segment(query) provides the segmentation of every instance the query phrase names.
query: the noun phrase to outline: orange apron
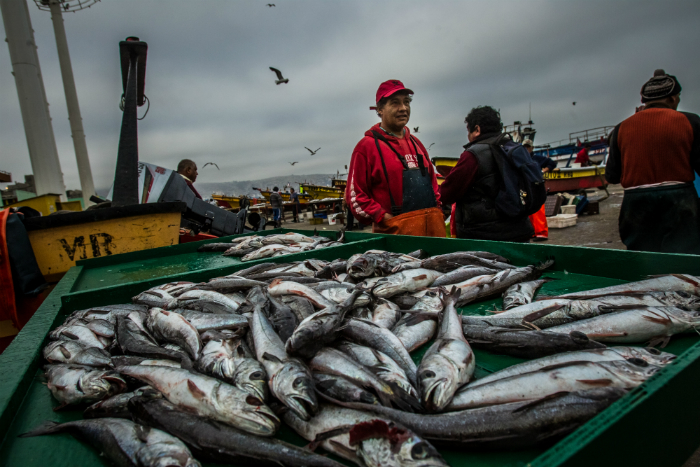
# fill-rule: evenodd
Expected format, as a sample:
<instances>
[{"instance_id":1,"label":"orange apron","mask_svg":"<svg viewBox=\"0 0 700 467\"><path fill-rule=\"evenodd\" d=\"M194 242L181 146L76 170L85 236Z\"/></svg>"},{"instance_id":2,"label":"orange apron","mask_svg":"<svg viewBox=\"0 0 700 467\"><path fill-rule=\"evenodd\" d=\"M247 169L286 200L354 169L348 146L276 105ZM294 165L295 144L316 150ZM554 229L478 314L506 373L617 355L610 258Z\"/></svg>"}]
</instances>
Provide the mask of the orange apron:
<instances>
[{"instance_id":1,"label":"orange apron","mask_svg":"<svg viewBox=\"0 0 700 467\"><path fill-rule=\"evenodd\" d=\"M432 237L446 237L444 218L441 208L433 207L409 212L398 215L388 220L385 220L378 224L374 222L372 232L374 233Z\"/></svg>"},{"instance_id":2,"label":"orange apron","mask_svg":"<svg viewBox=\"0 0 700 467\"><path fill-rule=\"evenodd\" d=\"M545 214L545 206L543 205L539 211L529 216L529 218L533 226L534 230L534 236L540 238L548 238L548 226Z\"/></svg>"}]
</instances>

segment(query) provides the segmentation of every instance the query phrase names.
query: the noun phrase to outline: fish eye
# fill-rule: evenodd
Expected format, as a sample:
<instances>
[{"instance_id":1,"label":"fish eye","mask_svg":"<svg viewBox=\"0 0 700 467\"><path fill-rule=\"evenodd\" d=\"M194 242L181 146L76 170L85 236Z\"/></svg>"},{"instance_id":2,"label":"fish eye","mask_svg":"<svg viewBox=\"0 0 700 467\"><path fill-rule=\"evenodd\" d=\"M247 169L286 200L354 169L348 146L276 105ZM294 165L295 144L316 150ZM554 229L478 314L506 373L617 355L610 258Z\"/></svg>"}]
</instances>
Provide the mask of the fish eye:
<instances>
[{"instance_id":1,"label":"fish eye","mask_svg":"<svg viewBox=\"0 0 700 467\"><path fill-rule=\"evenodd\" d=\"M422 443L418 443L412 447L411 451L411 455L413 459L425 459L428 455L429 454L427 449L426 448L425 443L421 442Z\"/></svg>"},{"instance_id":2,"label":"fish eye","mask_svg":"<svg viewBox=\"0 0 700 467\"><path fill-rule=\"evenodd\" d=\"M305 381L305 378L303 377L299 377L295 379L293 383L293 387L297 389L303 386Z\"/></svg>"},{"instance_id":3,"label":"fish eye","mask_svg":"<svg viewBox=\"0 0 700 467\"><path fill-rule=\"evenodd\" d=\"M264 405L264 402L257 398L249 394L246 398L246 402L250 405L256 406L260 406Z\"/></svg>"},{"instance_id":4,"label":"fish eye","mask_svg":"<svg viewBox=\"0 0 700 467\"><path fill-rule=\"evenodd\" d=\"M646 351L653 355L660 355L661 353L662 352L657 349L652 347L648 347L647 349L646 347Z\"/></svg>"},{"instance_id":5,"label":"fish eye","mask_svg":"<svg viewBox=\"0 0 700 467\"><path fill-rule=\"evenodd\" d=\"M690 298L691 296L688 292L682 291L678 291L677 293L680 297L685 298Z\"/></svg>"},{"instance_id":6,"label":"fish eye","mask_svg":"<svg viewBox=\"0 0 700 467\"><path fill-rule=\"evenodd\" d=\"M430 370L427 370L423 372L422 377L427 378L434 378L436 375L436 373Z\"/></svg>"},{"instance_id":7,"label":"fish eye","mask_svg":"<svg viewBox=\"0 0 700 467\"><path fill-rule=\"evenodd\" d=\"M643 367L645 367L649 365L645 360L638 358L628 358L627 361L632 364Z\"/></svg>"},{"instance_id":8,"label":"fish eye","mask_svg":"<svg viewBox=\"0 0 700 467\"><path fill-rule=\"evenodd\" d=\"M263 380L263 372L259 371L256 371L250 375L250 379L255 380Z\"/></svg>"}]
</instances>

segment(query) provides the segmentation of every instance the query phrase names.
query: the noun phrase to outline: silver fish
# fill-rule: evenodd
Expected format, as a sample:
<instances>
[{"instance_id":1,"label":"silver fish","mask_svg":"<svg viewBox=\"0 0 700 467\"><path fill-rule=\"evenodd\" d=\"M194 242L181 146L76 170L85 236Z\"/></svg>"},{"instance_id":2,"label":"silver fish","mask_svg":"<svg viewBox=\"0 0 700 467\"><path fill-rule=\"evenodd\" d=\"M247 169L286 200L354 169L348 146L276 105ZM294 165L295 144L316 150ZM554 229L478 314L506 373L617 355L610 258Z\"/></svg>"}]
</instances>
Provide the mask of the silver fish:
<instances>
[{"instance_id":1,"label":"silver fish","mask_svg":"<svg viewBox=\"0 0 700 467\"><path fill-rule=\"evenodd\" d=\"M675 291L677 292L682 291L696 296L700 296L700 278L686 274L672 274L635 282L580 292L575 292L558 296L557 298L582 299L588 299L632 292L651 292L656 291L660 292Z\"/></svg>"},{"instance_id":2,"label":"silver fish","mask_svg":"<svg viewBox=\"0 0 700 467\"><path fill-rule=\"evenodd\" d=\"M341 376L324 374L325 373L314 372L313 375L316 389L320 392L329 396L334 399L347 402L361 402L371 404L379 404L379 401L373 393L365 390L360 386Z\"/></svg>"},{"instance_id":3,"label":"silver fish","mask_svg":"<svg viewBox=\"0 0 700 467\"><path fill-rule=\"evenodd\" d=\"M262 240L263 245L282 244L312 243L315 241L315 240L305 235L297 233L289 232L285 234L270 235L262 237L261 242Z\"/></svg>"},{"instance_id":4,"label":"silver fish","mask_svg":"<svg viewBox=\"0 0 700 467\"><path fill-rule=\"evenodd\" d=\"M179 309L170 310L170 311L182 315L198 332L202 333L211 330L240 330L248 327L248 322L246 318L238 314L221 314L205 313L193 310Z\"/></svg>"},{"instance_id":5,"label":"silver fish","mask_svg":"<svg viewBox=\"0 0 700 467\"><path fill-rule=\"evenodd\" d=\"M352 294L355 287L349 284L345 285L341 284L341 287L327 288L320 291L320 294L329 300L337 304L341 304L347 300ZM354 302L354 307L366 306L371 302L371 298L367 293L363 293L358 296Z\"/></svg>"},{"instance_id":6,"label":"silver fish","mask_svg":"<svg viewBox=\"0 0 700 467\"><path fill-rule=\"evenodd\" d=\"M185 351L179 347L175 350L168 349L168 344L162 347L158 345L155 339L147 330L143 321L144 315L137 312L133 312L125 317L119 317L117 327L117 342L122 352L127 355L137 355L150 358L161 359L172 359L180 362L186 367L191 367L191 362Z\"/></svg>"},{"instance_id":7,"label":"silver fish","mask_svg":"<svg viewBox=\"0 0 700 467\"><path fill-rule=\"evenodd\" d=\"M111 367L110 355L106 350L95 347L86 347L78 341L66 340L50 341L43 349L43 357L50 363L60 363L73 364L97 367Z\"/></svg>"},{"instance_id":8,"label":"silver fish","mask_svg":"<svg viewBox=\"0 0 700 467\"><path fill-rule=\"evenodd\" d=\"M105 349L110 345L103 340L89 328L83 324L73 324L68 326L62 326L58 328L49 335L49 338L61 340L70 340L78 342L85 347L93 347L101 349Z\"/></svg>"},{"instance_id":9,"label":"silver fish","mask_svg":"<svg viewBox=\"0 0 700 467\"><path fill-rule=\"evenodd\" d=\"M517 375L540 370L543 368L569 362L580 362L587 361L591 362L614 361L620 361L634 359L640 359L651 365L664 366L672 362L676 357L675 355L652 348L618 346L617 347L575 351L561 353L550 356L528 361L511 366L469 383L467 387L472 388L498 380Z\"/></svg>"},{"instance_id":10,"label":"silver fish","mask_svg":"<svg viewBox=\"0 0 700 467\"><path fill-rule=\"evenodd\" d=\"M390 331L365 320L350 319L342 331L343 335L353 341L380 351L396 362L405 372L411 384L415 386L417 380L416 375L417 368L408 351L403 345L397 336Z\"/></svg>"},{"instance_id":11,"label":"silver fish","mask_svg":"<svg viewBox=\"0 0 700 467\"><path fill-rule=\"evenodd\" d=\"M148 328L156 339L162 342L169 342L177 344L185 350L194 360L198 360L202 347L202 343L196 328L180 314L157 308L151 308L145 323Z\"/></svg>"},{"instance_id":12,"label":"silver fish","mask_svg":"<svg viewBox=\"0 0 700 467\"><path fill-rule=\"evenodd\" d=\"M246 347L241 338L226 339L222 334L219 339L210 339L203 348L200 358L197 362L197 369L203 373L210 375L229 383L263 401L267 400L267 376L261 364L253 358L253 354Z\"/></svg>"},{"instance_id":13,"label":"silver fish","mask_svg":"<svg viewBox=\"0 0 700 467\"><path fill-rule=\"evenodd\" d=\"M119 305L109 305L81 310L77 310L70 315L70 318L76 318L83 319L87 321L98 319L106 320L116 326L117 318L119 316L125 316L134 311L145 313L149 310L146 305L130 304L121 304Z\"/></svg>"},{"instance_id":14,"label":"silver fish","mask_svg":"<svg viewBox=\"0 0 700 467\"><path fill-rule=\"evenodd\" d=\"M148 289L152 291L156 290L160 290L166 292L175 298L181 294L190 290L197 289L201 284L185 281L177 281L163 284L159 286Z\"/></svg>"},{"instance_id":15,"label":"silver fish","mask_svg":"<svg viewBox=\"0 0 700 467\"><path fill-rule=\"evenodd\" d=\"M387 329L392 329L401 317L401 312L398 305L385 299L378 299L374 308L371 313L370 319L374 324Z\"/></svg>"},{"instance_id":16,"label":"silver fish","mask_svg":"<svg viewBox=\"0 0 700 467\"><path fill-rule=\"evenodd\" d=\"M393 274L378 282L372 290L372 294L377 297L386 298L406 292L411 293L431 286L434 281L444 273L427 269L420 268L418 269L413 269Z\"/></svg>"},{"instance_id":17,"label":"silver fish","mask_svg":"<svg viewBox=\"0 0 700 467\"><path fill-rule=\"evenodd\" d=\"M125 390L127 384L115 371L98 369L78 365L58 364L45 365L48 388L60 404L55 410L71 404L90 403L109 397Z\"/></svg>"},{"instance_id":18,"label":"silver fish","mask_svg":"<svg viewBox=\"0 0 700 467\"><path fill-rule=\"evenodd\" d=\"M495 314L487 316L462 316L462 322L466 325L486 325L518 328L543 329L580 320L592 318L610 312L599 302L588 300L551 299L553 300L543 300L520 306Z\"/></svg>"},{"instance_id":19,"label":"silver fish","mask_svg":"<svg viewBox=\"0 0 700 467\"><path fill-rule=\"evenodd\" d=\"M347 260L347 271L348 275L355 279L362 279L371 277L375 275L381 276L391 274L391 270L396 266L403 263L415 261L415 258L406 255L379 250L368 250L367 252L354 255Z\"/></svg>"},{"instance_id":20,"label":"silver fish","mask_svg":"<svg viewBox=\"0 0 700 467\"><path fill-rule=\"evenodd\" d=\"M257 286L265 286L264 282L238 277L220 277L209 280L209 282L200 286L199 289L213 291L225 294L236 292L244 291Z\"/></svg>"},{"instance_id":21,"label":"silver fish","mask_svg":"<svg viewBox=\"0 0 700 467\"><path fill-rule=\"evenodd\" d=\"M300 284L279 279L275 279L268 287L268 291L271 296L275 297L287 295L297 295L307 299L316 307L320 309L328 307L335 303L324 297L319 293L310 287Z\"/></svg>"},{"instance_id":22,"label":"silver fish","mask_svg":"<svg viewBox=\"0 0 700 467\"><path fill-rule=\"evenodd\" d=\"M418 368L418 375L421 392L422 402L427 409L434 412L442 411L451 400L457 390L471 379L475 368L475 356L463 334L461 321L454 304L459 300L460 290L454 288L451 293L445 292L442 298L445 305L436 341L431 346L425 354Z\"/></svg>"},{"instance_id":23,"label":"silver fish","mask_svg":"<svg viewBox=\"0 0 700 467\"><path fill-rule=\"evenodd\" d=\"M147 467L201 467L200 463L192 457L191 453L184 443L177 438L160 430L136 424L130 420L119 418L99 418L90 420L79 420L60 424L50 421L30 432L20 435L20 437L29 437L47 435L66 432L88 441L116 465Z\"/></svg>"},{"instance_id":24,"label":"silver fish","mask_svg":"<svg viewBox=\"0 0 700 467\"><path fill-rule=\"evenodd\" d=\"M405 373L400 366L385 354L375 349L349 342L341 342L336 346L339 350L371 371L379 378L393 387L398 388L398 392L406 393L402 397L408 404L417 409L420 408L419 395L415 388L410 383Z\"/></svg>"},{"instance_id":25,"label":"silver fish","mask_svg":"<svg viewBox=\"0 0 700 467\"><path fill-rule=\"evenodd\" d=\"M301 252L303 248L291 245L285 245L273 244L264 246L243 256L241 259L242 262L250 261L263 258L273 257L286 254Z\"/></svg>"},{"instance_id":26,"label":"silver fish","mask_svg":"<svg viewBox=\"0 0 700 467\"><path fill-rule=\"evenodd\" d=\"M437 270L444 273L448 273L461 267L468 266L486 267L490 269L500 270L514 268L506 258L489 252L472 251L466 252L457 252L434 256L420 261L400 265L392 272L398 272L409 269L418 268L424 268Z\"/></svg>"},{"instance_id":27,"label":"silver fish","mask_svg":"<svg viewBox=\"0 0 700 467\"><path fill-rule=\"evenodd\" d=\"M182 369L163 367L138 366L117 367L117 371L122 374L136 378L160 392L167 399L174 404L198 414L230 425L245 431L261 436L273 436L279 426L279 421L272 411L259 399L233 386L211 377L202 375Z\"/></svg>"},{"instance_id":28,"label":"silver fish","mask_svg":"<svg viewBox=\"0 0 700 467\"><path fill-rule=\"evenodd\" d=\"M210 313L235 313L240 306L240 303L221 293L207 290L192 290L184 293L172 301L167 309L183 308Z\"/></svg>"},{"instance_id":29,"label":"silver fish","mask_svg":"<svg viewBox=\"0 0 700 467\"><path fill-rule=\"evenodd\" d=\"M545 278L537 280L519 283L513 285L506 290L503 295L503 302L504 310L531 303L537 291L542 285L556 279L550 278Z\"/></svg>"},{"instance_id":30,"label":"silver fish","mask_svg":"<svg viewBox=\"0 0 700 467\"><path fill-rule=\"evenodd\" d=\"M286 353L293 355L300 355L310 359L318 350L335 339L339 327L344 319L346 314L354 305L354 303L360 295L365 293L363 289L357 288L350 295L342 305L333 305L325 308L311 315L300 323L286 342Z\"/></svg>"},{"instance_id":31,"label":"silver fish","mask_svg":"<svg viewBox=\"0 0 700 467\"><path fill-rule=\"evenodd\" d=\"M131 419L131 415L128 409L128 403L132 398L141 396L145 394L149 397L163 397L149 386L145 386L134 391L115 395L95 403L86 408L83 413L83 417L87 419L94 418L101 418L110 417Z\"/></svg>"},{"instance_id":32,"label":"silver fish","mask_svg":"<svg viewBox=\"0 0 700 467\"><path fill-rule=\"evenodd\" d=\"M308 422L300 419L290 412L283 414L284 421L306 440L318 443L327 451L349 460L361 466L374 467L383 466L388 467L444 467L448 465L433 446L411 431L396 425L384 417L361 411L326 404L322 404L318 415Z\"/></svg>"},{"instance_id":33,"label":"silver fish","mask_svg":"<svg viewBox=\"0 0 700 467\"><path fill-rule=\"evenodd\" d=\"M425 314L416 314L406 313L392 329L391 331L398 339L408 352L412 352L428 342L432 339L436 332L438 327L435 319L429 315Z\"/></svg>"},{"instance_id":34,"label":"silver fish","mask_svg":"<svg viewBox=\"0 0 700 467\"><path fill-rule=\"evenodd\" d=\"M272 394L300 417L307 420L317 411L317 404L311 372L301 360L287 356L284 345L260 307L256 306L251 321L251 328L257 360L262 363L268 376L269 387Z\"/></svg>"},{"instance_id":35,"label":"silver fish","mask_svg":"<svg viewBox=\"0 0 700 467\"><path fill-rule=\"evenodd\" d=\"M440 277L433 283L433 287L452 285L479 276L483 275L496 274L499 270L482 266L466 265L449 272Z\"/></svg>"},{"instance_id":36,"label":"silver fish","mask_svg":"<svg viewBox=\"0 0 700 467\"><path fill-rule=\"evenodd\" d=\"M173 307L176 302L176 298L165 291L155 289L157 290L147 290L133 297L132 300L134 304L143 305L150 307L156 307L166 309Z\"/></svg>"},{"instance_id":37,"label":"silver fish","mask_svg":"<svg viewBox=\"0 0 700 467\"><path fill-rule=\"evenodd\" d=\"M445 410L452 411L520 401L534 400L561 392L570 392L602 387L609 387L625 389L631 389L641 384L658 371L660 367L641 361L626 361L588 362L568 362L547 367L531 372L513 376L475 387L466 386L456 394Z\"/></svg>"},{"instance_id":38,"label":"silver fish","mask_svg":"<svg viewBox=\"0 0 700 467\"><path fill-rule=\"evenodd\" d=\"M654 345L663 342L667 343L672 335L695 330L700 327L700 311L687 311L674 307L648 307L611 313L593 318L548 328L545 332L558 333L568 333L572 331L578 331L599 342L616 343L640 343L649 342Z\"/></svg>"}]
</instances>

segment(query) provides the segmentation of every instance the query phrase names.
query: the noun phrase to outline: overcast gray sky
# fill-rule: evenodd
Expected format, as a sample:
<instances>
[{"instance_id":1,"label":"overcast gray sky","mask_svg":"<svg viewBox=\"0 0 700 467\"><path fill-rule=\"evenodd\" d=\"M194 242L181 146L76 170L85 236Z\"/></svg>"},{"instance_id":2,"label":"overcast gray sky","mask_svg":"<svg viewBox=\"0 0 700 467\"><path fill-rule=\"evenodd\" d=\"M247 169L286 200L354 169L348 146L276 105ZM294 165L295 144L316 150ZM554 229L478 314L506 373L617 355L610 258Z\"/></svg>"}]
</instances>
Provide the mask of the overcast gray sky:
<instances>
[{"instance_id":1,"label":"overcast gray sky","mask_svg":"<svg viewBox=\"0 0 700 467\"><path fill-rule=\"evenodd\" d=\"M539 144L568 137L570 132L617 123L633 113L642 83L659 67L677 76L683 87L680 110L700 112L700 7L697 1L425 1L303 1L276 0L274 9L262 1L198 0L194 1L104 0L87 10L64 16L95 184L99 190L112 184L122 114L118 107L121 90L118 42L131 34L149 43L145 92L152 104L146 119L139 123L140 160L173 168L181 158L192 158L201 166L210 161L218 163L220 171L210 166L200 171L199 182L213 182L341 171L364 132L379 119L369 110L380 82L398 78L415 91L410 126L420 126L419 139L432 147L430 156L458 156L466 139L464 116L477 104L500 108L504 123L527 119L530 102ZM66 188L80 188L50 14L39 10L31 0L29 5ZM0 45L0 169L12 172L16 181L31 170L8 49ZM276 87L269 65L281 69L290 82ZM303 147L323 148L312 158Z\"/></svg>"}]
</instances>

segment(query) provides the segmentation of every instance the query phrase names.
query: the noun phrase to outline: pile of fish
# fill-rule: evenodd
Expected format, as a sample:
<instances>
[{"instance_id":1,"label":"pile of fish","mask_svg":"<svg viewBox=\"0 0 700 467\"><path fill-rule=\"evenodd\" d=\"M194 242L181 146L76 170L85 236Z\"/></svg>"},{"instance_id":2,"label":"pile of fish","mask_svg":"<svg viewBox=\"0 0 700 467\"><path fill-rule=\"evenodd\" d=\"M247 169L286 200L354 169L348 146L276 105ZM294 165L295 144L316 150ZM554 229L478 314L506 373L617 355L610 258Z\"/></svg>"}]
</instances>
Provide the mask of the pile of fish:
<instances>
[{"instance_id":1,"label":"pile of fish","mask_svg":"<svg viewBox=\"0 0 700 467\"><path fill-rule=\"evenodd\" d=\"M201 252L223 252L224 256L241 257L241 261L248 261L319 249L343 244L344 230L338 241L334 241L327 237L315 235L310 237L302 234L290 232L285 234L262 236L255 235L235 238L229 243L209 243L197 248Z\"/></svg>"},{"instance_id":2,"label":"pile of fish","mask_svg":"<svg viewBox=\"0 0 700 467\"><path fill-rule=\"evenodd\" d=\"M198 467L200 461L248 465L341 466L339 462L314 451L318 448L360 466L448 466L434 446L468 449L527 448L556 440L571 432L673 361L674 355L649 347L635 347L628 344L660 343L675 334L694 331L700 324L700 284L695 276L671 275L619 286L534 300L538 288L552 279L540 277L554 262L550 259L536 265L516 267L505 258L488 252L470 251L427 257L421 250L408 254L371 250L342 261L265 262L204 283L170 282L139 293L131 304L111 305L76 311L52 332L44 352L47 386L62 407L77 405L84 409L84 419L62 424L48 422L22 437L67 432L85 439L118 465ZM523 357L528 360L475 380L476 360L472 347ZM460 315L457 307L502 295L504 310L487 316ZM273 438L283 422L310 443L305 449ZM272 237L250 237L231 248L262 242ZM297 233L274 236L292 239ZM608 348L605 343L627 344Z\"/></svg>"}]
</instances>

